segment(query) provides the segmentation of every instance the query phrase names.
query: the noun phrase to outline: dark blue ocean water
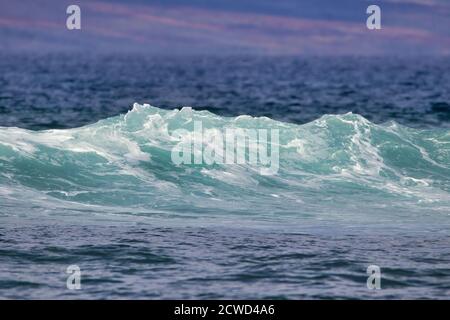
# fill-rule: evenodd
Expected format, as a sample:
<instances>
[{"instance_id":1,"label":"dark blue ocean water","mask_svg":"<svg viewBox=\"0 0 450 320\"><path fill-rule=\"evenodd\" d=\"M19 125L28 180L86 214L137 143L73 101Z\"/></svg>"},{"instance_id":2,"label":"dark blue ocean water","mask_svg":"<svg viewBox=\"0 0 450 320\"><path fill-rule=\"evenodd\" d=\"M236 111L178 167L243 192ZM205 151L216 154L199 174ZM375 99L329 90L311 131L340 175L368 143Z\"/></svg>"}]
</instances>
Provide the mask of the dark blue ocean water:
<instances>
[{"instance_id":1,"label":"dark blue ocean water","mask_svg":"<svg viewBox=\"0 0 450 320\"><path fill-rule=\"evenodd\" d=\"M135 102L171 109L184 106L191 106L199 110L207 110L223 116L235 116L246 114L256 116L267 116L273 119L300 124L312 121L325 114L338 114L353 112L377 123L393 120L408 126L427 128L450 126L450 60L446 58L369 58L347 57L343 58L233 57L226 58L198 57L157 58L137 56L91 56L51 55L39 56L21 55L17 56L1 55L0 60L0 125L36 129L69 128L77 127L128 111Z\"/></svg>"},{"instance_id":2,"label":"dark blue ocean water","mask_svg":"<svg viewBox=\"0 0 450 320\"><path fill-rule=\"evenodd\" d=\"M365 58L209 57L173 58L133 56L7 55L0 55L0 298L220 298L362 298L429 298L448 299L450 290L450 60L442 58ZM280 170L275 176L261 176L249 166L175 166L169 158L173 142L168 132L200 118L209 129L237 126L280 129ZM81 270L81 290L69 290L66 286L68 265L78 265ZM369 290L366 285L368 265L381 267L381 290ZM175 112L171 109L192 106Z\"/></svg>"}]
</instances>

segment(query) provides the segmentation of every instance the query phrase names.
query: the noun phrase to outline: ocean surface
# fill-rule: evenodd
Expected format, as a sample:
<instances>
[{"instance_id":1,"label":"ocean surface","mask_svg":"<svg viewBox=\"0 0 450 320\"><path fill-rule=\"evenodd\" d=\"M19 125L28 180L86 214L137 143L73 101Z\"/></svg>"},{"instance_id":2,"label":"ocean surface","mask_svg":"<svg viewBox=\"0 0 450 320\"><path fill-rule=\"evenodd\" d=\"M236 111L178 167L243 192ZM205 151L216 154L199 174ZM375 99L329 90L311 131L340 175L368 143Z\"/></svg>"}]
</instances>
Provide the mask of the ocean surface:
<instances>
[{"instance_id":1,"label":"ocean surface","mask_svg":"<svg viewBox=\"0 0 450 320\"><path fill-rule=\"evenodd\" d=\"M450 291L450 59L438 58L403 59L397 58L182 57L39 55L0 55L0 298L39 299L147 299L171 298L184 299L370 299L391 298L449 299ZM251 164L175 165L170 156L176 142L172 133L181 127L191 136L194 121L201 121L206 130L233 128L260 128L279 131L279 169L276 175L263 175ZM81 290L68 290L66 268L75 264L81 269ZM381 267L381 290L369 290L366 283L369 264Z\"/></svg>"}]
</instances>

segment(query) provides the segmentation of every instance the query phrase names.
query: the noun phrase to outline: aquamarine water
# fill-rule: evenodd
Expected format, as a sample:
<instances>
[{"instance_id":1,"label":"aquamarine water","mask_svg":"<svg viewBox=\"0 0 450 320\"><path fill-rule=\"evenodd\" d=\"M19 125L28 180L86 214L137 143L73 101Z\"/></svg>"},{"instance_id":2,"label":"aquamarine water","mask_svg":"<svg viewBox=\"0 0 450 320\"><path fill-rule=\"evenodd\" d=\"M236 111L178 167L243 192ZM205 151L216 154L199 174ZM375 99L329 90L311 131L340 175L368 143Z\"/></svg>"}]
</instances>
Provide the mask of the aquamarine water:
<instances>
[{"instance_id":1,"label":"aquamarine water","mask_svg":"<svg viewBox=\"0 0 450 320\"><path fill-rule=\"evenodd\" d=\"M331 218L367 223L383 223L397 220L402 212L407 212L410 217L416 215L421 219L432 213L434 221L446 221L450 207L450 132L446 130L417 130L404 127L394 122L376 125L356 114L326 115L304 126L274 121L268 118L241 116L234 118L221 117L206 111L197 111L187 108L171 111L136 104L127 114L103 120L92 125L68 130L29 131L16 128L1 128L0 133L1 189L4 200L17 210L20 205L13 205L15 201L22 203L25 195L28 205L61 206L77 209L87 206L92 209L110 207L115 210L126 210L131 214L154 210L163 215L184 215L188 212L209 216L219 212L223 216L239 214L271 219L280 215L299 216L320 213L320 219ZM273 176L261 175L257 167L247 164L220 164L175 165L170 157L177 142L171 133L183 127L190 135L194 121L202 121L204 129L225 128L262 128L279 130L279 171ZM360 214L361 208L354 203L364 203L364 212ZM347 214L335 217L337 209Z\"/></svg>"},{"instance_id":2,"label":"aquamarine water","mask_svg":"<svg viewBox=\"0 0 450 320\"><path fill-rule=\"evenodd\" d=\"M242 116L229 118L189 108L166 110L136 104L130 112L79 128L59 130L30 131L13 127L0 129L1 261L0 293L4 297L93 297L223 298L380 297L447 297L449 288L450 164L450 133L447 129L427 130L412 129L393 122L375 124L356 114L326 115L310 123L299 125L276 121L263 117ZM279 130L280 169L276 175L265 176L249 164L209 165L175 165L171 160L171 152L175 144L170 132L181 127L188 130L193 121L202 121L205 128L267 128ZM75 293L65 288L65 266L76 264L87 274L83 289ZM371 264L379 265L386 274L385 288L375 293L367 289L365 268Z\"/></svg>"}]
</instances>

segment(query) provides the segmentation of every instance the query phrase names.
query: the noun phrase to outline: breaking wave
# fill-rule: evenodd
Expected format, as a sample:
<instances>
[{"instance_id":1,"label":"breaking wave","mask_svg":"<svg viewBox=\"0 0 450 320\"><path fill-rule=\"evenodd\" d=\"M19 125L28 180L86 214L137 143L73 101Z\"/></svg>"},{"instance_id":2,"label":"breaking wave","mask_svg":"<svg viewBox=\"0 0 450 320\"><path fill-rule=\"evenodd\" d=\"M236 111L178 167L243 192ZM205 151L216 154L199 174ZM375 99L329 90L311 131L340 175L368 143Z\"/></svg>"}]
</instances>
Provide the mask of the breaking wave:
<instances>
[{"instance_id":1,"label":"breaking wave","mask_svg":"<svg viewBox=\"0 0 450 320\"><path fill-rule=\"evenodd\" d=\"M198 215L248 214L253 216L308 215L316 213L349 215L354 219L357 212L384 212L387 216L400 215L404 212L447 214L450 209L450 131L445 129L433 130L415 130L395 123L375 124L356 114L326 115L312 122L302 125L279 122L263 117L255 118L247 115L230 118L188 108L177 110L165 110L147 105L136 104L127 114L109 118L88 126L65 130L30 131L18 128L0 128L0 212L4 215L41 209L58 210L93 208L97 211L138 214L163 213L167 215L185 214ZM263 176L252 166L243 164L177 165L171 161L171 151L178 142L171 133L181 127L191 133L193 121L202 121L205 130L232 128L259 128L279 130L279 170L277 175Z\"/></svg>"}]
</instances>

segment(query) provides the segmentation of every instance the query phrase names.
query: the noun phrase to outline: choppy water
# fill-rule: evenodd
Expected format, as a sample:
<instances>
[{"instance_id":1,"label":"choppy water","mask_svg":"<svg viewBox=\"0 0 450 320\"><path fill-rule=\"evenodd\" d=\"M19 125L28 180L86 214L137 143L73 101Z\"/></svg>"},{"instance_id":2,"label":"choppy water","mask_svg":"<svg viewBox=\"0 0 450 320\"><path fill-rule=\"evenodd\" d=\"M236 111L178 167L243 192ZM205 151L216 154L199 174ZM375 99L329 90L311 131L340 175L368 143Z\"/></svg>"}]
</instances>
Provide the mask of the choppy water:
<instances>
[{"instance_id":1,"label":"choppy water","mask_svg":"<svg viewBox=\"0 0 450 320\"><path fill-rule=\"evenodd\" d=\"M390 69L378 65L337 61L310 60L303 62L293 59L243 60L198 60L207 75L198 73L207 89L188 82L199 67L173 61L152 65L147 79L169 79L180 88L147 82L140 71L135 78L145 81L145 85L130 76L127 81L120 71L127 70L125 62L118 58L109 63L86 59L79 62L86 72L76 74L72 85L61 79L69 76L64 59L54 57L26 66L31 57L23 57L16 73L11 70L16 58L9 57L10 64L2 63L1 109L0 147L0 298L405 298L448 298L450 291L450 132L448 128L448 74L443 71L444 60L405 65L398 61L389 61ZM171 151L176 142L170 133L181 127L192 131L192 122L201 120L206 129L235 127L279 129L279 173L265 177L251 165L175 165L171 160ZM188 108L170 110L136 104L129 113L116 105L132 97L124 93L132 91L157 93L153 100L174 102L189 93L187 104L202 106L202 93L206 104L216 100L206 112ZM77 264L82 269L82 290L73 292L66 288L66 267ZM366 288L366 267L373 264L380 266L382 273L381 291L371 291ZM305 91L295 89L298 83L318 89L309 107ZM140 64L149 69L148 59L130 61L131 71ZM71 127L67 129L31 131L26 128ZM383 71L370 81L366 78L378 67ZM284 98L287 91L298 92L298 97ZM342 91L357 89L348 100ZM262 116L268 109L278 121ZM298 99L297 113L288 105ZM379 103L396 104L389 108L380 107ZM75 65L73 61L67 64L72 72ZM18 89L18 83L32 85ZM99 117L104 120L86 126ZM255 103L256 96L265 103ZM398 91L404 95L387 94Z\"/></svg>"},{"instance_id":2,"label":"choppy water","mask_svg":"<svg viewBox=\"0 0 450 320\"><path fill-rule=\"evenodd\" d=\"M48 55L43 56L21 55L12 56L0 53L0 126L14 126L33 129L74 128L128 111L135 102L151 104L160 108L172 109L187 106L208 110L223 116L235 116L242 115L265 116L286 122L301 124L310 122L325 114L340 114L350 112L358 114L375 123L381 123L391 120L412 127L450 127L450 60L446 58L407 59L383 57L366 58L350 57L339 58L237 57L214 58L210 57L177 58L110 55L106 56Z\"/></svg>"}]
</instances>

